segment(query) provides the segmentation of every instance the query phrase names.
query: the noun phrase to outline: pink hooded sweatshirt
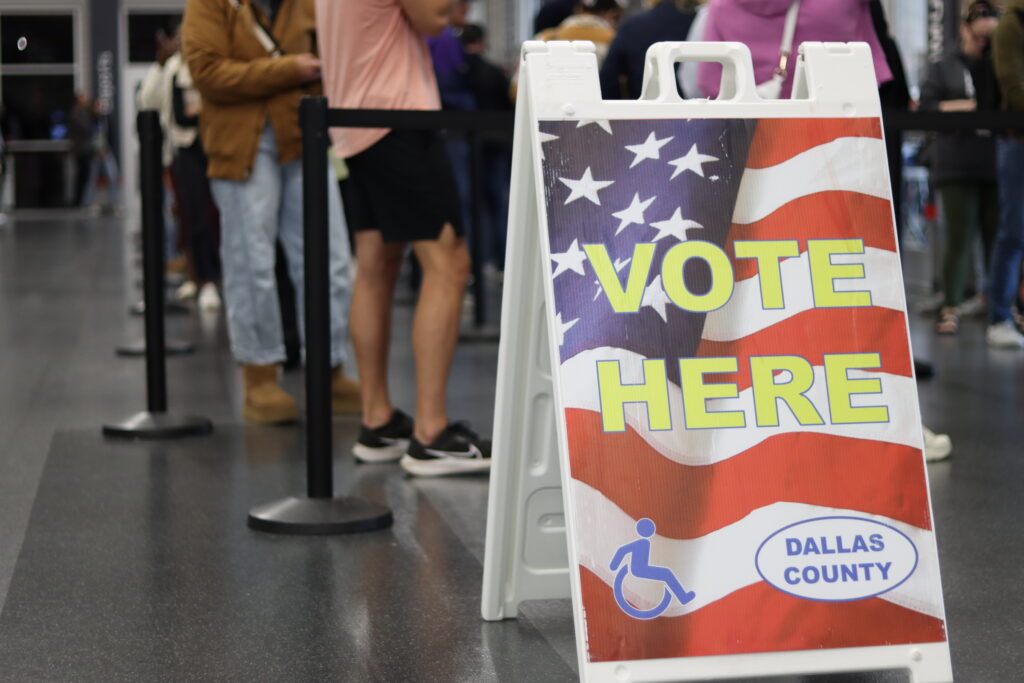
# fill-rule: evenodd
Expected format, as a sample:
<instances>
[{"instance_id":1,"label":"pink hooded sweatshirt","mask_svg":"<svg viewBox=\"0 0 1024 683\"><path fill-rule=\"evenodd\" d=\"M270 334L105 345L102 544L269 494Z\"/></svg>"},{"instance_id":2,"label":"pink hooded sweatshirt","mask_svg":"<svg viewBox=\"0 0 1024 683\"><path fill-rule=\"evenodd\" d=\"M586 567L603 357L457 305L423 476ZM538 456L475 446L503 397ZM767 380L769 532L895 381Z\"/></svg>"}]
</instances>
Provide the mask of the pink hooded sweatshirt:
<instances>
[{"instance_id":1,"label":"pink hooded sweatshirt","mask_svg":"<svg viewBox=\"0 0 1024 683\"><path fill-rule=\"evenodd\" d=\"M793 0L710 0L703 41L731 41L745 43L752 53L756 83L761 83L769 79L778 62L786 13ZM870 45L875 69L878 84L891 80L892 75L872 24L868 0L802 0L799 10L793 46L794 56L790 59L787 77L783 85L781 97L788 98L791 92L797 49L800 43L807 41L840 42L864 41ZM717 97L721 78L721 66L715 62L700 63L698 71L698 85L707 97Z\"/></svg>"}]
</instances>

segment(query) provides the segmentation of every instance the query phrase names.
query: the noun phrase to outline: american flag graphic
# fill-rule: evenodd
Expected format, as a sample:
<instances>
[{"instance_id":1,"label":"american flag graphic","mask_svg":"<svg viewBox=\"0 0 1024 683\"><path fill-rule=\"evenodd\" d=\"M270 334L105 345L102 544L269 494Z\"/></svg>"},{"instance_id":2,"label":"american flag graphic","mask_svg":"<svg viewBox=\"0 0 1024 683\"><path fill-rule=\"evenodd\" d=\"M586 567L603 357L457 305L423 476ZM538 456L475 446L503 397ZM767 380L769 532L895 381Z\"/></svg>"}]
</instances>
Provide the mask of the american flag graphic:
<instances>
[{"instance_id":1,"label":"american flag graphic","mask_svg":"<svg viewBox=\"0 0 1024 683\"><path fill-rule=\"evenodd\" d=\"M591 662L932 642L946 640L914 382L881 129L877 118L765 119L541 121L539 137L554 296L554 330L560 353L559 374L569 452L579 570L588 655ZM783 408L778 427L688 430L684 425L677 357L737 357L739 373L705 377L705 382L736 382L740 397L708 400L709 410L752 409L749 356L789 354L807 358L819 377L825 354L880 352L882 367L863 373L881 380L882 402L889 407L888 423L801 425ZM753 559L759 544L776 530L802 520L845 515L875 520L902 532L916 546L921 559L907 581L878 596L842 602L815 601L782 592L761 578ZM685 605L675 602L657 618L638 621L616 604L609 561L619 547L637 538L636 522L646 516L656 523L650 561L672 569L696 598ZM731 260L736 282L731 299L721 308L706 314L683 311L666 296L659 267L667 250L685 240L704 240L721 247ZM651 431L643 404L625 405L625 432L603 432L596 361L618 359L623 383L643 382L643 359L667 359L672 430ZM864 280L836 280L836 290L870 290L871 307L814 308L806 243L808 239L863 239ZM603 243L624 285L637 242L654 242L656 252L638 313L614 313L583 246ZM764 310L756 260L734 258L734 240L799 239L800 255L780 261L784 308ZM712 272L702 260L690 259L683 273L688 291L707 292ZM637 607L658 604L663 587L653 582L634 582L627 597ZM817 405L826 405L824 381L816 381L807 396Z\"/></svg>"}]
</instances>

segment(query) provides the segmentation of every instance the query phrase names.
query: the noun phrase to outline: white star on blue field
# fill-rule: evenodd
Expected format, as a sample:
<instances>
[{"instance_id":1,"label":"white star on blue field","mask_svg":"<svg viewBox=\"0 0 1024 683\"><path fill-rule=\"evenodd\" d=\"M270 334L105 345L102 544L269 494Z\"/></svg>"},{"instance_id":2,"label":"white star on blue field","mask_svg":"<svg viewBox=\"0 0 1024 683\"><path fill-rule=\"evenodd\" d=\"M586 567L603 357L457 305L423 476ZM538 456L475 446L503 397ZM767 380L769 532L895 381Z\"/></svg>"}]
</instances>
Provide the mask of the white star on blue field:
<instances>
[{"instance_id":1,"label":"white star on blue field","mask_svg":"<svg viewBox=\"0 0 1024 683\"><path fill-rule=\"evenodd\" d=\"M614 120L596 125L580 125L575 121L543 121L539 123L547 220L552 258L549 273L554 276L556 314L562 322L560 351L562 362L584 350L605 346L627 349L649 358L693 356L697 349L705 315L682 311L663 293L660 266L667 250L684 240L705 240L724 248L755 122L750 120ZM652 242L658 245L639 313L615 314L602 292L595 296L595 274L582 248L585 244L604 243L623 283L628 274L635 243ZM694 259L687 263L684 275L688 289L698 295L709 290L710 271L702 261Z\"/></svg>"}]
</instances>

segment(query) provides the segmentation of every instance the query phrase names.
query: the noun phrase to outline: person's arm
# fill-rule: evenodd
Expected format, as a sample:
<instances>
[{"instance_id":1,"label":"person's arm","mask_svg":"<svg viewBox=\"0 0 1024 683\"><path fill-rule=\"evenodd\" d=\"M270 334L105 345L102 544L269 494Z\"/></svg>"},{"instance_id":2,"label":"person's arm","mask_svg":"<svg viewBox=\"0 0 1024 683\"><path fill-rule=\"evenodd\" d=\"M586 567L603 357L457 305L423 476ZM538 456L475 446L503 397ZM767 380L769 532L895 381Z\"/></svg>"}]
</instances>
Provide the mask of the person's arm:
<instances>
[{"instance_id":1,"label":"person's arm","mask_svg":"<svg viewBox=\"0 0 1024 683\"><path fill-rule=\"evenodd\" d=\"M997 78L1006 107L1011 110L1024 110L1024 33L1020 19L1014 10L1009 10L1000 19L993 37L993 61Z\"/></svg>"},{"instance_id":2,"label":"person's arm","mask_svg":"<svg viewBox=\"0 0 1024 683\"><path fill-rule=\"evenodd\" d=\"M405 15L416 32L426 36L433 37L439 36L448 25L454 4L451 0L398 0Z\"/></svg>"},{"instance_id":3,"label":"person's arm","mask_svg":"<svg viewBox=\"0 0 1024 683\"><path fill-rule=\"evenodd\" d=\"M976 101L971 98L955 98L955 93L946 88L943 76L943 65L940 61L929 66L927 77L922 85L919 106L920 111L973 111L977 108Z\"/></svg>"},{"instance_id":4,"label":"person's arm","mask_svg":"<svg viewBox=\"0 0 1024 683\"><path fill-rule=\"evenodd\" d=\"M269 97L282 91L297 87L319 76L319 62L310 55L288 55L277 58L268 56L249 60L234 59L227 54L231 43L226 31L233 18L230 14L236 12L225 0L188 0L182 26L183 54L191 72L194 84L206 100L223 104L230 104Z\"/></svg>"},{"instance_id":5,"label":"person's arm","mask_svg":"<svg viewBox=\"0 0 1024 683\"><path fill-rule=\"evenodd\" d=\"M919 102L919 109L922 111L934 111L939 110L940 104L945 98L945 93L942 80L941 69L941 63L937 62L929 65L926 77L921 87Z\"/></svg>"},{"instance_id":6,"label":"person's arm","mask_svg":"<svg viewBox=\"0 0 1024 683\"><path fill-rule=\"evenodd\" d=\"M194 114L189 114L186 110L184 99L184 89L179 86L177 80L177 75L174 76L172 87L172 100L174 120L177 125L183 128L193 128L199 125L198 115Z\"/></svg>"},{"instance_id":7,"label":"person's arm","mask_svg":"<svg viewBox=\"0 0 1024 683\"><path fill-rule=\"evenodd\" d=\"M162 65L158 63L154 63L150 68L143 80L137 93L137 108L141 110L160 110L163 103L163 95L161 86L163 83L163 69Z\"/></svg>"}]
</instances>

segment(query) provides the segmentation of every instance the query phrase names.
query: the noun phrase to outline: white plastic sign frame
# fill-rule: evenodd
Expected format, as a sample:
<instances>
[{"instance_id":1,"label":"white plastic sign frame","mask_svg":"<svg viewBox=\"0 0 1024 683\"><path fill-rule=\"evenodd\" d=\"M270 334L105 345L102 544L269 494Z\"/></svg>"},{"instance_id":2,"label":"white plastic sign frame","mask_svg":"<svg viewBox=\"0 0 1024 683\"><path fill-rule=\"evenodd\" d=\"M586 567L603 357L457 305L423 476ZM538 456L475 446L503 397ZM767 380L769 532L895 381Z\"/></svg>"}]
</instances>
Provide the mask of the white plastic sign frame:
<instances>
[{"instance_id":1,"label":"white plastic sign frame","mask_svg":"<svg viewBox=\"0 0 1024 683\"><path fill-rule=\"evenodd\" d=\"M540 121L596 122L673 119L880 118L881 112L869 49L865 44L803 43L797 64L792 99L767 102L757 97L749 50L739 43L661 43L649 49L642 98L638 101L601 101L593 44L577 42L527 42L523 48L516 119L502 330L495 412L494 440L481 611L486 621L515 617L521 601L572 597L580 675L583 681L661 681L897 669L909 669L914 683L939 683L953 680L947 642L597 662L589 662L579 574L576 568L578 531L572 518L572 498L569 459L558 374L559 344L551 330L559 323L553 314L554 290L545 269L551 262L541 171L543 154ZM680 61L717 61L723 65L722 92L717 100L680 100L676 90L676 64ZM937 575L938 563L934 543L925 552ZM909 418L919 421L915 396ZM940 595L937 609L945 624Z\"/></svg>"}]
</instances>

